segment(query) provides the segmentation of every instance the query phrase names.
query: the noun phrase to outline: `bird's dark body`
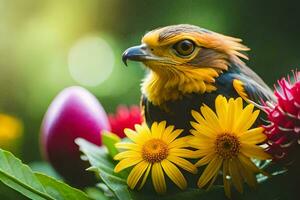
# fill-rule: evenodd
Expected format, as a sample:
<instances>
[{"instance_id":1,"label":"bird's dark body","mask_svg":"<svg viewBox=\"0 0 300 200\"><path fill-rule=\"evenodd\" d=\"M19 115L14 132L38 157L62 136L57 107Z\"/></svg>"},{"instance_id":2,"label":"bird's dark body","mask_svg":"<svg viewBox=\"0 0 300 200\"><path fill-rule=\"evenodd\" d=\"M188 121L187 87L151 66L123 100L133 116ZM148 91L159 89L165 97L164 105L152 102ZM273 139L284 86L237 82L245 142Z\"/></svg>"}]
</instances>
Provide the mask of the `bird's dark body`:
<instances>
[{"instance_id":1,"label":"bird's dark body","mask_svg":"<svg viewBox=\"0 0 300 200\"><path fill-rule=\"evenodd\" d=\"M154 121L158 122L166 120L168 125L175 125L176 128L184 129L186 131L190 130L191 126L190 125L190 121L194 121L191 115L191 110L199 110L201 105L205 104L212 108L214 107L214 101L218 94L220 94L220 91L216 91L211 93L199 94L195 94L195 93L185 96L181 99L176 101L170 101L166 103L165 108L162 108L154 105L143 95L143 103L144 109L145 119L149 127ZM235 97L238 95L236 94L232 94L230 96ZM228 96L228 94L225 95Z\"/></svg>"},{"instance_id":2,"label":"bird's dark body","mask_svg":"<svg viewBox=\"0 0 300 200\"><path fill-rule=\"evenodd\" d=\"M242 80L245 85L245 89L249 97L252 101L257 102L262 99L267 101L270 97L266 93L254 85L251 85L251 80L255 80L257 77L256 84L261 82L261 86L268 91L269 89L254 72L245 66L239 66L231 64L230 70L222 74L217 78L215 83L217 90L209 93L205 93L201 94L193 93L185 95L182 98L175 101L169 101L164 104L164 106L158 106L154 105L149 101L145 95L142 96L142 106L143 106L146 123L150 126L154 121L158 122L166 120L168 125L175 125L175 127L180 129L184 129L186 135L191 128L190 121L194 121L190 111L194 110L199 111L200 107L205 104L214 110L215 104L215 100L217 96L221 94L227 98L236 98L240 96L236 91L233 86L233 80L235 79Z\"/></svg>"}]
</instances>

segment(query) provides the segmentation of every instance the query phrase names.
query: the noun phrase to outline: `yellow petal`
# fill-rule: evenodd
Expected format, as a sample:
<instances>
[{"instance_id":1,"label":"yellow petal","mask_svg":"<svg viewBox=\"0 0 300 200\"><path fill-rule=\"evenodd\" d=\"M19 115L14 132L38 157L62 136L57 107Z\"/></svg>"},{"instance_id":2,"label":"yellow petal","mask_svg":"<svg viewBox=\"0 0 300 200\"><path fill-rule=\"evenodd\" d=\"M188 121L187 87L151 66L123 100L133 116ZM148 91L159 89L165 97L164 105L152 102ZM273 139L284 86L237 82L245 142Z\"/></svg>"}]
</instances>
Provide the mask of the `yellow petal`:
<instances>
[{"instance_id":1,"label":"yellow petal","mask_svg":"<svg viewBox=\"0 0 300 200\"><path fill-rule=\"evenodd\" d=\"M235 108L234 111L235 109L234 117L235 115L234 122L237 122L240 118L241 117L240 114L242 113L243 109L243 99L240 97L236 98L238 99L235 99L234 105L235 103Z\"/></svg>"},{"instance_id":2,"label":"yellow petal","mask_svg":"<svg viewBox=\"0 0 300 200\"><path fill-rule=\"evenodd\" d=\"M124 128L124 132L127 137L134 142L137 143L138 139L137 139L139 135L138 133L130 129L126 128L125 130Z\"/></svg>"},{"instance_id":3,"label":"yellow petal","mask_svg":"<svg viewBox=\"0 0 300 200\"><path fill-rule=\"evenodd\" d=\"M260 127L256 128L254 128L247 131L240 136L240 140L244 143L253 144L257 144L261 143L266 140L267 137L266 136L263 132L264 130L264 128Z\"/></svg>"},{"instance_id":4,"label":"yellow petal","mask_svg":"<svg viewBox=\"0 0 300 200\"><path fill-rule=\"evenodd\" d=\"M236 132L236 128L239 124L239 122L242 116L241 114L243 113L243 99L239 97L240 98L235 99L234 102L234 113L231 115L233 115L232 124L233 122L232 127L232 132ZM230 112L232 112L231 110Z\"/></svg>"},{"instance_id":5,"label":"yellow petal","mask_svg":"<svg viewBox=\"0 0 300 200\"><path fill-rule=\"evenodd\" d=\"M212 124L214 125L214 129L212 130L221 131L222 131L222 129L219 123L219 121L216 115L213 110L206 105L205 105L201 107L201 112L207 122L207 123Z\"/></svg>"},{"instance_id":6,"label":"yellow petal","mask_svg":"<svg viewBox=\"0 0 300 200\"><path fill-rule=\"evenodd\" d=\"M192 110L192 112L191 113L194 118L199 124L207 127L212 130L214 131L212 132L218 132L219 130L220 129L216 129L213 122L211 125L211 123L207 123L209 122L201 116L201 114L196 111Z\"/></svg>"},{"instance_id":7,"label":"yellow petal","mask_svg":"<svg viewBox=\"0 0 300 200\"><path fill-rule=\"evenodd\" d=\"M143 161L141 162L134 167L131 171L127 179L127 182L128 186L132 189L134 189L136 185L142 176L144 172L145 172L147 168L150 164L145 161Z\"/></svg>"},{"instance_id":8,"label":"yellow petal","mask_svg":"<svg viewBox=\"0 0 300 200\"><path fill-rule=\"evenodd\" d=\"M157 193L162 194L166 192L166 185L164 176L162 168L160 163L154 163L152 166L152 171L151 169L152 175L151 173L153 185Z\"/></svg>"},{"instance_id":9,"label":"yellow petal","mask_svg":"<svg viewBox=\"0 0 300 200\"><path fill-rule=\"evenodd\" d=\"M221 95L218 95L215 101L215 107L218 118L221 125L223 125L227 124L227 117L228 105L227 101L225 97Z\"/></svg>"},{"instance_id":10,"label":"yellow petal","mask_svg":"<svg viewBox=\"0 0 300 200\"><path fill-rule=\"evenodd\" d=\"M198 149L212 149L214 146L214 140L208 138L206 139L201 138L203 139L201 139L197 137L192 137L188 140L188 144L189 143L191 147Z\"/></svg>"},{"instance_id":11,"label":"yellow petal","mask_svg":"<svg viewBox=\"0 0 300 200\"><path fill-rule=\"evenodd\" d=\"M236 158L229 160L229 172L232 179L233 184L237 190L241 193L243 192L243 184L241 175L239 170L238 165L236 161Z\"/></svg>"},{"instance_id":12,"label":"yellow petal","mask_svg":"<svg viewBox=\"0 0 300 200\"><path fill-rule=\"evenodd\" d=\"M151 131L152 137L154 137L158 138L158 134L159 136L158 131L158 123L157 122L153 122L151 126Z\"/></svg>"},{"instance_id":13,"label":"yellow petal","mask_svg":"<svg viewBox=\"0 0 300 200\"><path fill-rule=\"evenodd\" d=\"M205 156L195 163L195 166L198 167L205 165L212 161L216 156L217 155L213 152L211 152Z\"/></svg>"},{"instance_id":14,"label":"yellow petal","mask_svg":"<svg viewBox=\"0 0 300 200\"><path fill-rule=\"evenodd\" d=\"M167 141L166 140L173 131L175 127L176 126L170 125L172 126L168 126L163 133L162 138L163 141Z\"/></svg>"},{"instance_id":15,"label":"yellow petal","mask_svg":"<svg viewBox=\"0 0 300 200\"><path fill-rule=\"evenodd\" d=\"M163 121L159 123L155 122L152 124L151 129L152 137L155 138L160 138L162 137L162 133L164 132L166 124L166 121Z\"/></svg>"},{"instance_id":16,"label":"yellow petal","mask_svg":"<svg viewBox=\"0 0 300 200\"><path fill-rule=\"evenodd\" d=\"M251 172L258 173L262 171L252 162L250 158L247 157L242 154L240 154L239 153L238 158L243 166L248 170L253 171Z\"/></svg>"},{"instance_id":17,"label":"yellow petal","mask_svg":"<svg viewBox=\"0 0 300 200\"><path fill-rule=\"evenodd\" d=\"M169 154L175 156L186 158L197 158L197 156L194 151L186 149L178 148L174 148L169 150Z\"/></svg>"},{"instance_id":18,"label":"yellow petal","mask_svg":"<svg viewBox=\"0 0 300 200\"><path fill-rule=\"evenodd\" d=\"M246 170L245 168L244 173L245 173L244 177L245 175L245 180L248 185L253 188L256 188L257 184L257 180L255 174L253 174L250 170Z\"/></svg>"},{"instance_id":19,"label":"yellow petal","mask_svg":"<svg viewBox=\"0 0 300 200\"><path fill-rule=\"evenodd\" d=\"M114 158L114 160L120 160L126 158L141 157L141 153L140 155L139 153L135 151L129 151L131 150L127 151L126 151L118 153Z\"/></svg>"},{"instance_id":20,"label":"yellow petal","mask_svg":"<svg viewBox=\"0 0 300 200\"><path fill-rule=\"evenodd\" d=\"M224 160L223 167L223 180L225 193L228 198L231 199L231 188L229 180L228 181L227 176L229 176L229 166L228 162L229 162L228 160Z\"/></svg>"},{"instance_id":21,"label":"yellow petal","mask_svg":"<svg viewBox=\"0 0 300 200\"><path fill-rule=\"evenodd\" d=\"M143 125L138 124L134 124L136 125L134 126L137 133L140 133L144 131L147 126L146 124L141 124Z\"/></svg>"},{"instance_id":22,"label":"yellow petal","mask_svg":"<svg viewBox=\"0 0 300 200\"><path fill-rule=\"evenodd\" d=\"M166 121L163 121L159 123L157 129L157 135L158 133L157 137L160 138L162 137L162 133L165 131L166 125Z\"/></svg>"},{"instance_id":23,"label":"yellow petal","mask_svg":"<svg viewBox=\"0 0 300 200\"><path fill-rule=\"evenodd\" d=\"M205 121L199 112L198 112L194 110L192 110L191 113L194 119L200 124L204 121Z\"/></svg>"},{"instance_id":24,"label":"yellow petal","mask_svg":"<svg viewBox=\"0 0 300 200\"><path fill-rule=\"evenodd\" d=\"M142 181L138 189L139 190L141 190L145 183L149 174L150 170L152 166L153 165L149 163L149 164L143 176L143 177Z\"/></svg>"},{"instance_id":25,"label":"yellow petal","mask_svg":"<svg viewBox=\"0 0 300 200\"><path fill-rule=\"evenodd\" d=\"M121 172L119 171L123 171L122 170L137 164L138 162L139 164L142 160L142 158L140 157L136 157L132 158L127 158L122 160L115 166L114 171L116 173Z\"/></svg>"},{"instance_id":26,"label":"yellow petal","mask_svg":"<svg viewBox=\"0 0 300 200\"><path fill-rule=\"evenodd\" d=\"M141 135L142 133L143 135L143 136L148 138L151 137L151 132L147 124L145 123L141 124L143 125L137 124L135 125L135 129L137 133Z\"/></svg>"},{"instance_id":27,"label":"yellow petal","mask_svg":"<svg viewBox=\"0 0 300 200\"><path fill-rule=\"evenodd\" d=\"M186 180L180 171L174 164L167 160L163 160L161 163L162 166L164 170L167 175L179 188L183 190L184 189L187 187L187 183Z\"/></svg>"},{"instance_id":28,"label":"yellow petal","mask_svg":"<svg viewBox=\"0 0 300 200\"><path fill-rule=\"evenodd\" d=\"M116 143L115 146L120 149L128 149L136 151L141 151L141 146L138 145L134 143L126 142L119 142L121 143Z\"/></svg>"},{"instance_id":29,"label":"yellow petal","mask_svg":"<svg viewBox=\"0 0 300 200\"><path fill-rule=\"evenodd\" d=\"M228 106L227 119L227 124L224 124L223 127L224 128L223 131L228 132L233 132L233 128L235 121L234 122L235 118L235 108L236 110L234 100L233 98L230 98L228 102Z\"/></svg>"},{"instance_id":30,"label":"yellow petal","mask_svg":"<svg viewBox=\"0 0 300 200\"><path fill-rule=\"evenodd\" d=\"M175 148L179 148L188 147L189 145L188 141L192 138L189 136L184 136L186 137L182 137L175 140L168 145L169 150L170 149Z\"/></svg>"},{"instance_id":31,"label":"yellow petal","mask_svg":"<svg viewBox=\"0 0 300 200\"><path fill-rule=\"evenodd\" d=\"M253 112L250 118L248 118L248 119L243 126L240 127L240 132L242 132L248 130L254 123L259 115L260 111L258 110L257 110Z\"/></svg>"},{"instance_id":32,"label":"yellow petal","mask_svg":"<svg viewBox=\"0 0 300 200\"><path fill-rule=\"evenodd\" d=\"M220 173L215 173L215 174L210 181L209 185L207 187L208 190L211 188L219 174Z\"/></svg>"},{"instance_id":33,"label":"yellow petal","mask_svg":"<svg viewBox=\"0 0 300 200\"><path fill-rule=\"evenodd\" d=\"M253 171L249 169L241 163L241 162L239 158L237 162L238 164L239 170L241 174L244 178L247 184L252 187L255 187L257 182L256 183L256 178Z\"/></svg>"},{"instance_id":34,"label":"yellow petal","mask_svg":"<svg viewBox=\"0 0 300 200\"><path fill-rule=\"evenodd\" d=\"M168 145L169 144L175 140L183 131L183 129L178 129L174 131L170 134L169 135L166 139L165 141Z\"/></svg>"},{"instance_id":35,"label":"yellow petal","mask_svg":"<svg viewBox=\"0 0 300 200\"><path fill-rule=\"evenodd\" d=\"M273 158L270 155L265 152L264 151L261 147L255 145L251 145L243 143L241 143L241 150L239 151L245 155L250 158L256 158L261 160L265 160Z\"/></svg>"},{"instance_id":36,"label":"yellow petal","mask_svg":"<svg viewBox=\"0 0 300 200\"><path fill-rule=\"evenodd\" d=\"M253 104L249 104L249 106L248 104L240 114L240 116L239 120L236 121L234 126L234 130L233 131L237 133L241 133L247 130L247 129L242 128L244 127L244 126L249 120L252 116L252 111L253 113L254 106Z\"/></svg>"},{"instance_id":37,"label":"yellow petal","mask_svg":"<svg viewBox=\"0 0 300 200\"><path fill-rule=\"evenodd\" d=\"M222 159L217 157L215 157L207 166L199 179L197 185L201 188L205 186L215 175L217 173L218 173L220 168L222 164Z\"/></svg>"},{"instance_id":38,"label":"yellow petal","mask_svg":"<svg viewBox=\"0 0 300 200\"><path fill-rule=\"evenodd\" d=\"M215 150L211 149L200 149L195 151L194 152L195 158L199 158L211 153Z\"/></svg>"},{"instance_id":39,"label":"yellow petal","mask_svg":"<svg viewBox=\"0 0 300 200\"><path fill-rule=\"evenodd\" d=\"M167 159L183 169L190 172L195 174L196 172L197 174L197 170L196 166L195 166L190 162L182 158L175 156L169 155L167 158Z\"/></svg>"},{"instance_id":40,"label":"yellow petal","mask_svg":"<svg viewBox=\"0 0 300 200\"><path fill-rule=\"evenodd\" d=\"M217 132L216 132L208 127L204 125L201 125L195 122L190 122L191 126L195 129L190 130L191 133L195 136L200 137L204 137L215 138L217 136Z\"/></svg>"}]
</instances>

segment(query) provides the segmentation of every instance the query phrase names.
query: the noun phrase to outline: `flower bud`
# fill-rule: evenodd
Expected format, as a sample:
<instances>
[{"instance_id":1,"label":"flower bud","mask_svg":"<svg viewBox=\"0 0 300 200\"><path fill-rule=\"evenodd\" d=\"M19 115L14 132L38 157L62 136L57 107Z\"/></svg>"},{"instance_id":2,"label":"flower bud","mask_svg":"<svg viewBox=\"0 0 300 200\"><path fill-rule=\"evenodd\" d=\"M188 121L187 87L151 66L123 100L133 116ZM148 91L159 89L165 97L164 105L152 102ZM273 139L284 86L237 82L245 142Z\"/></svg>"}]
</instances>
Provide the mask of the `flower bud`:
<instances>
[{"instance_id":1,"label":"flower bud","mask_svg":"<svg viewBox=\"0 0 300 200\"><path fill-rule=\"evenodd\" d=\"M102 144L101 137L101 131L104 130L110 131L110 126L108 122L107 116L103 108L96 98L89 92L83 88L77 86L73 86L65 89L57 95L49 107L44 117L41 129L41 146L44 156L51 164L58 173L68 182L74 186L79 187L83 187L93 182L93 174L85 170L90 165L80 159L79 147L73 142L77 138L83 138L99 146Z\"/></svg>"}]
</instances>

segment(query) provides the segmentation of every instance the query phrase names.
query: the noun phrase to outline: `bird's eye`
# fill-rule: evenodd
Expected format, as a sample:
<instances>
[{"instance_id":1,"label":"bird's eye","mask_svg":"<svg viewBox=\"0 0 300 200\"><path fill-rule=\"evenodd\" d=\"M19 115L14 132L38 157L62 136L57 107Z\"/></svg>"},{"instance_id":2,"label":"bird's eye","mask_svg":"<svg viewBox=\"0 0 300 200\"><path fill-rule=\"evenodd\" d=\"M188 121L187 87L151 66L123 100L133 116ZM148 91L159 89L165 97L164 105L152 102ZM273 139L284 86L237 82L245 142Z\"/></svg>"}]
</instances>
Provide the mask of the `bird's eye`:
<instances>
[{"instance_id":1,"label":"bird's eye","mask_svg":"<svg viewBox=\"0 0 300 200\"><path fill-rule=\"evenodd\" d=\"M193 53L193 52L195 48L195 47L194 43L190 40L183 40L178 42L173 46L175 47L173 47L178 54L182 56L187 56Z\"/></svg>"}]
</instances>

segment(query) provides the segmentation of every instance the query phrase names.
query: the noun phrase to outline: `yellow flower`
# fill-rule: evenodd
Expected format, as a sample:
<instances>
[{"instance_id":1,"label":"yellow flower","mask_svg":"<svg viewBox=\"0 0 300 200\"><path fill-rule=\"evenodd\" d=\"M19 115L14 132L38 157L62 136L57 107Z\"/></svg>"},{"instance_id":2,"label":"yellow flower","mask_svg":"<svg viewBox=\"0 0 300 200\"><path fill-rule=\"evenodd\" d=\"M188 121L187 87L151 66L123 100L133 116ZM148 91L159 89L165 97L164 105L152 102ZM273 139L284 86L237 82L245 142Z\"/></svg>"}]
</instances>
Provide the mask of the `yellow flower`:
<instances>
[{"instance_id":1,"label":"yellow flower","mask_svg":"<svg viewBox=\"0 0 300 200\"><path fill-rule=\"evenodd\" d=\"M126 168L134 166L131 171L127 179L127 183L132 190L138 185L138 189L141 189L145 183L150 171L154 188L156 192L161 194L166 192L166 185L164 173L181 189L185 189L187 186L187 182L181 171L177 168L179 167L194 174L197 173L197 168L191 163L183 158L190 158L194 156L193 151L185 149L189 144L187 142L188 138L186 137L176 138L181 134L183 130L174 130L174 126L170 126L166 127L166 121L158 123L154 122L151 127L151 131L145 124L135 126L135 130L125 129L125 135L133 142L122 142L115 144L118 149L126 149L113 158L120 161L116 166L114 170L116 173Z\"/></svg>"},{"instance_id":2,"label":"yellow flower","mask_svg":"<svg viewBox=\"0 0 300 200\"><path fill-rule=\"evenodd\" d=\"M234 99L230 98L228 102L225 97L219 95L215 101L215 107L216 113L211 109L205 105L200 108L201 114L195 111L192 111L192 115L197 122L191 122L193 129L190 131L193 135L189 142L192 148L196 148L195 154L201 159L195 164L197 167L207 165L204 171L198 181L198 187L202 188L207 185L209 187L213 184L219 173L220 169L222 169L224 187L226 195L230 198L230 186L232 182L237 190L242 193L243 191L243 181L253 187L257 184L255 174L263 172L250 160L253 158L264 160L272 158L262 150L262 148L256 145L263 142L267 137L263 134L264 129L260 127L250 129L256 120L259 114L259 109L253 112L254 106L251 104L243 108L243 102L241 98Z\"/></svg>"},{"instance_id":3,"label":"yellow flower","mask_svg":"<svg viewBox=\"0 0 300 200\"><path fill-rule=\"evenodd\" d=\"M16 118L12 116L0 113L0 147L3 148L8 148L14 145L15 141L21 137L22 133L22 123Z\"/></svg>"}]
</instances>

